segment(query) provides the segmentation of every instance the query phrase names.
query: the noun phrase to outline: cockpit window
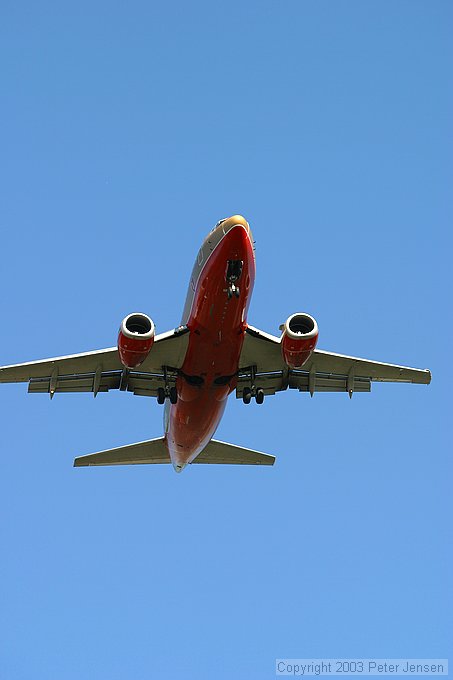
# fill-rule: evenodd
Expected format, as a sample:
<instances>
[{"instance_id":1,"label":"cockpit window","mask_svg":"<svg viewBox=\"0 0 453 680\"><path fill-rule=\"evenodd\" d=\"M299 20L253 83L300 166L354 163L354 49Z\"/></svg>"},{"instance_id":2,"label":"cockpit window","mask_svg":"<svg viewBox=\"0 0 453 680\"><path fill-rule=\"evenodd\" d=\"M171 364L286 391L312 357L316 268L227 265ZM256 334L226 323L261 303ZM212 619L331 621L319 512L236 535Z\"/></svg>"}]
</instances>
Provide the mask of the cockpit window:
<instances>
[{"instance_id":1,"label":"cockpit window","mask_svg":"<svg viewBox=\"0 0 453 680\"><path fill-rule=\"evenodd\" d=\"M212 233L224 222L229 218L223 218L217 222L213 228L210 233Z\"/></svg>"}]
</instances>

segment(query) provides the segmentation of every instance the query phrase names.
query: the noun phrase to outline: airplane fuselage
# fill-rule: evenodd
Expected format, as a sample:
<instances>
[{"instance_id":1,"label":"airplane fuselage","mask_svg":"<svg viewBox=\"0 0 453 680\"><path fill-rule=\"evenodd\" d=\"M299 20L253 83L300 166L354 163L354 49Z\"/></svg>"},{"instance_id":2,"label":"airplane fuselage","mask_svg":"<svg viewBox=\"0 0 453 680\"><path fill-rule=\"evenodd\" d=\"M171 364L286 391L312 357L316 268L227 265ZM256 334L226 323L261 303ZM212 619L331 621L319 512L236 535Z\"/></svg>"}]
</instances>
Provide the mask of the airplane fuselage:
<instances>
[{"instance_id":1,"label":"airplane fuselage","mask_svg":"<svg viewBox=\"0 0 453 680\"><path fill-rule=\"evenodd\" d=\"M219 223L204 240L194 264L181 323L187 326L190 332L188 349L176 383L178 398L176 405L167 402L164 414L165 439L173 465L178 471L192 461L204 448L212 437L220 422L229 394L236 388L238 365L247 325L246 318L255 278L255 259L252 234L249 225L242 216L234 216Z\"/></svg>"}]
</instances>

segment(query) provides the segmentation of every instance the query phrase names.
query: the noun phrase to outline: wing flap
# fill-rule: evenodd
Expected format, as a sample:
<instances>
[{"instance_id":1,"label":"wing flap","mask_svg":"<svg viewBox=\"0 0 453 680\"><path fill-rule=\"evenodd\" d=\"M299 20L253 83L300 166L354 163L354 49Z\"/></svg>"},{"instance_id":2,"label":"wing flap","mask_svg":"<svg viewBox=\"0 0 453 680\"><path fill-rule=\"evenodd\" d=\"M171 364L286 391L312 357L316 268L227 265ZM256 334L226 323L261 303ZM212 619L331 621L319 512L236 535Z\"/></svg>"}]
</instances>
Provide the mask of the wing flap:
<instances>
[{"instance_id":1,"label":"wing flap","mask_svg":"<svg viewBox=\"0 0 453 680\"><path fill-rule=\"evenodd\" d=\"M102 372L99 377L99 383L96 385L96 373L56 376L54 387L54 392L62 393L81 392L106 392L112 389L119 389L122 371L115 371L113 372ZM29 383L28 390L29 393L49 393L50 389L51 377L43 378L31 378Z\"/></svg>"},{"instance_id":2,"label":"wing flap","mask_svg":"<svg viewBox=\"0 0 453 680\"><path fill-rule=\"evenodd\" d=\"M112 389L117 389L121 386L124 391L129 391L136 395L156 397L158 387L165 385L165 378L163 373L157 374L152 374L136 372L110 371L106 372L102 371L98 375L94 373L67 375L58 375L54 378L53 387L53 393L66 393L89 392L96 394L100 392L107 392ZM51 377L30 378L28 393L50 393ZM169 385L175 384L176 372L168 370L167 379Z\"/></svg>"},{"instance_id":3,"label":"wing flap","mask_svg":"<svg viewBox=\"0 0 453 680\"><path fill-rule=\"evenodd\" d=\"M311 383L310 373L298 371L291 371L289 378L289 388L296 389L302 392L334 392L344 392L348 391L357 392L371 392L371 382L368 378L356 377L351 380L348 376L341 375L314 373L312 385Z\"/></svg>"},{"instance_id":4,"label":"wing flap","mask_svg":"<svg viewBox=\"0 0 453 680\"><path fill-rule=\"evenodd\" d=\"M368 378L357 377L351 378L344 375L340 375L316 373L312 373L300 371L281 371L270 373L258 373L255 375L254 384L256 388L262 388L266 396L272 395L287 388L293 389L297 389L301 392L371 392L371 382ZM245 373L239 375L237 383L236 394L237 398L242 398L244 388L251 386L250 374Z\"/></svg>"}]
</instances>

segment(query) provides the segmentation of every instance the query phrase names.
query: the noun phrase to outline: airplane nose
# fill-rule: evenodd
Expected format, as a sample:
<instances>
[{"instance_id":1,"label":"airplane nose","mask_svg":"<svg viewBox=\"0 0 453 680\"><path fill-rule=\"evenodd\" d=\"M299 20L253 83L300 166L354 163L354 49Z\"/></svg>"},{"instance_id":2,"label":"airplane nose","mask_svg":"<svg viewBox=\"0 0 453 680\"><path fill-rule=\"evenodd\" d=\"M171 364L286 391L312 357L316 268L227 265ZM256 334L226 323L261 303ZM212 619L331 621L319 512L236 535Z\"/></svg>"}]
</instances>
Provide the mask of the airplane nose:
<instances>
[{"instance_id":1,"label":"airplane nose","mask_svg":"<svg viewBox=\"0 0 453 680\"><path fill-rule=\"evenodd\" d=\"M226 240L227 246L231 251L231 255L230 259L239 259L243 260L247 251L253 250L253 245L250 238L249 232L241 225L235 225L230 227L226 235Z\"/></svg>"},{"instance_id":2,"label":"airplane nose","mask_svg":"<svg viewBox=\"0 0 453 680\"><path fill-rule=\"evenodd\" d=\"M173 465L175 472L180 473L186 466L186 464L180 464L174 463Z\"/></svg>"}]
</instances>

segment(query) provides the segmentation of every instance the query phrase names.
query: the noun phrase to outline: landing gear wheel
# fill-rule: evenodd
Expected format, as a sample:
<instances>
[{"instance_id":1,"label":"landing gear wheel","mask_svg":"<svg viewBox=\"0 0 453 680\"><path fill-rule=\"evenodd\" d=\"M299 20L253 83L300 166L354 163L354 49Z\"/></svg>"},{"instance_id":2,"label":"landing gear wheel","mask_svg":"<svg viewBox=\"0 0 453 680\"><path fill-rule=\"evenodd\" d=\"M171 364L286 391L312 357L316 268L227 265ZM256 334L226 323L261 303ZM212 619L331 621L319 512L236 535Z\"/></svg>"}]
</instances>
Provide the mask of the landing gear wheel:
<instances>
[{"instance_id":1,"label":"landing gear wheel","mask_svg":"<svg viewBox=\"0 0 453 680\"><path fill-rule=\"evenodd\" d=\"M165 392L164 388L160 387L157 390L157 403L161 405L164 404L165 400Z\"/></svg>"},{"instance_id":2,"label":"landing gear wheel","mask_svg":"<svg viewBox=\"0 0 453 680\"><path fill-rule=\"evenodd\" d=\"M171 404L176 404L178 399L176 387L174 386L172 386L169 391L169 396Z\"/></svg>"},{"instance_id":3,"label":"landing gear wheel","mask_svg":"<svg viewBox=\"0 0 453 680\"><path fill-rule=\"evenodd\" d=\"M258 388L256 392L256 397L255 397L257 405L258 404L263 404L264 400L264 391L262 388Z\"/></svg>"},{"instance_id":4,"label":"landing gear wheel","mask_svg":"<svg viewBox=\"0 0 453 680\"><path fill-rule=\"evenodd\" d=\"M249 387L245 387L243 390L243 400L244 404L250 404L251 400L251 390Z\"/></svg>"},{"instance_id":5,"label":"landing gear wheel","mask_svg":"<svg viewBox=\"0 0 453 680\"><path fill-rule=\"evenodd\" d=\"M228 299L229 301L233 296L233 295L237 298L239 298L240 294L240 288L233 283L232 282L226 290Z\"/></svg>"}]
</instances>

